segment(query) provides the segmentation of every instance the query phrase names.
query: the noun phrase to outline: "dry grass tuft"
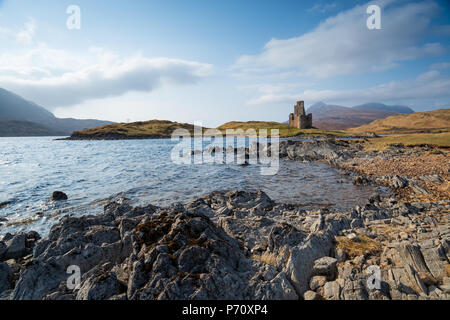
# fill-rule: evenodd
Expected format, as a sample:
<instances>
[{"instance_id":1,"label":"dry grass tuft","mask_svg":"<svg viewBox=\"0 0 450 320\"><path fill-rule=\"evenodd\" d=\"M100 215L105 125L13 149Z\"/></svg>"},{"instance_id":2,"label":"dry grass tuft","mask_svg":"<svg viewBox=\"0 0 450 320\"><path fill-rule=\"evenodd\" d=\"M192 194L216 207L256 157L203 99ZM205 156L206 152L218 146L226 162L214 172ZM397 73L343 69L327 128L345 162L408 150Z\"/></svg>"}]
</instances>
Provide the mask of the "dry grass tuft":
<instances>
[{"instance_id":1,"label":"dry grass tuft","mask_svg":"<svg viewBox=\"0 0 450 320\"><path fill-rule=\"evenodd\" d=\"M408 227L392 225L393 224L380 224L376 225L370 226L370 230L375 233L379 235L384 236L383 239L390 241L396 240L397 236L400 232L404 232L409 233L414 232L414 229Z\"/></svg>"},{"instance_id":2,"label":"dry grass tuft","mask_svg":"<svg viewBox=\"0 0 450 320\"><path fill-rule=\"evenodd\" d=\"M264 252L263 254L259 255L252 255L252 259L256 260L275 266L277 265L277 260L275 254L268 252Z\"/></svg>"},{"instance_id":3,"label":"dry grass tuft","mask_svg":"<svg viewBox=\"0 0 450 320\"><path fill-rule=\"evenodd\" d=\"M351 259L352 258L362 255L374 255L380 252L381 248L381 244L379 242L368 237L360 234L358 234L358 240L351 240L344 236L336 237L336 246L337 248L345 250Z\"/></svg>"}]
</instances>

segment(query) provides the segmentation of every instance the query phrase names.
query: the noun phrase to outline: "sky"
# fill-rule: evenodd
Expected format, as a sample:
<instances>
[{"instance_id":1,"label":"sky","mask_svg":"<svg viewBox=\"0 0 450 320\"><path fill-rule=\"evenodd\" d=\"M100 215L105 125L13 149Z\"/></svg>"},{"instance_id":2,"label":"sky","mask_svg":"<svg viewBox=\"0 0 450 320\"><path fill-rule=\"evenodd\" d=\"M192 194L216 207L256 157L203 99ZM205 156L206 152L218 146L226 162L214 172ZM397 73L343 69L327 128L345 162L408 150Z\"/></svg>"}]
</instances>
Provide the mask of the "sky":
<instances>
[{"instance_id":1,"label":"sky","mask_svg":"<svg viewBox=\"0 0 450 320\"><path fill-rule=\"evenodd\" d=\"M297 100L304 100L307 107L317 102L350 106L371 102L410 106L417 112L450 107L450 4L448 0L419 1L397 0L363 1L351 0L343 1L190 0L142 0L126 1L104 0L89 1L79 0L0 0L0 86L45 107L59 117L90 118L123 122L161 119L192 123L199 122L206 126L214 127L228 121L262 120L267 121L286 121ZM377 5L381 10L380 29L369 29L367 7ZM67 11L73 4L80 9L79 20L74 20L74 11ZM80 21L79 28L68 28L68 21Z\"/></svg>"}]
</instances>

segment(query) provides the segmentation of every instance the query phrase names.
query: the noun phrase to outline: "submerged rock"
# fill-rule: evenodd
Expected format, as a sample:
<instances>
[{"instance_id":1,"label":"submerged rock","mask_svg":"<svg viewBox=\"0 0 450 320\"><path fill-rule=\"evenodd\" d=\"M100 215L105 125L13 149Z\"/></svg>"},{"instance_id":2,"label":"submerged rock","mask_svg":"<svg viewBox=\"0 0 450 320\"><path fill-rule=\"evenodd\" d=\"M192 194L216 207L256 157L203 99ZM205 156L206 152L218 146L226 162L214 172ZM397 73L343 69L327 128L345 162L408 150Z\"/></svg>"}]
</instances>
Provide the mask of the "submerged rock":
<instances>
[{"instance_id":1,"label":"submerged rock","mask_svg":"<svg viewBox=\"0 0 450 320\"><path fill-rule=\"evenodd\" d=\"M11 202L9 201L3 201L5 202L0 202L0 209L6 208L10 203L11 205Z\"/></svg>"},{"instance_id":2,"label":"submerged rock","mask_svg":"<svg viewBox=\"0 0 450 320\"><path fill-rule=\"evenodd\" d=\"M67 200L68 198L68 197L64 192L58 191L54 191L50 199L52 201L60 201Z\"/></svg>"}]
</instances>

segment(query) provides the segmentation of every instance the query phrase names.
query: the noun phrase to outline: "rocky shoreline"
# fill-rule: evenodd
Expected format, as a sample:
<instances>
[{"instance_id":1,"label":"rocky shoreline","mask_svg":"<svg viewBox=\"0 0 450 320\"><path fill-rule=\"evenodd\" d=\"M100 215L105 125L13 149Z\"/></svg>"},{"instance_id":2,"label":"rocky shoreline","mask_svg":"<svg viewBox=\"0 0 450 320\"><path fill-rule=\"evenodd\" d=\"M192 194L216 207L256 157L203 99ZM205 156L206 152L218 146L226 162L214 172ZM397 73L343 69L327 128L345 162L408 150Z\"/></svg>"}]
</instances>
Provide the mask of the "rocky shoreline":
<instances>
[{"instance_id":1,"label":"rocky shoreline","mask_svg":"<svg viewBox=\"0 0 450 320\"><path fill-rule=\"evenodd\" d=\"M42 239L36 232L4 235L0 242L0 299L99 299L122 300L155 299L301 299L309 300L420 299L450 299L450 217L448 151L425 146L412 148L396 146L380 151L367 151L361 142L325 140L309 142L280 141L280 157L296 161L323 161L353 176L355 184L379 184L391 188L395 195L386 197L376 194L363 205L344 212L323 209L306 210L300 205L276 203L263 192L219 191L185 204L177 204L167 207L133 207L124 199L109 203L101 215L77 218L66 216L53 226L48 236ZM78 266L81 272L80 283L74 290L68 288L70 274L66 270L71 266ZM406 161L414 161L414 165L406 165ZM256 152L250 147L246 153Z\"/></svg>"}]
</instances>

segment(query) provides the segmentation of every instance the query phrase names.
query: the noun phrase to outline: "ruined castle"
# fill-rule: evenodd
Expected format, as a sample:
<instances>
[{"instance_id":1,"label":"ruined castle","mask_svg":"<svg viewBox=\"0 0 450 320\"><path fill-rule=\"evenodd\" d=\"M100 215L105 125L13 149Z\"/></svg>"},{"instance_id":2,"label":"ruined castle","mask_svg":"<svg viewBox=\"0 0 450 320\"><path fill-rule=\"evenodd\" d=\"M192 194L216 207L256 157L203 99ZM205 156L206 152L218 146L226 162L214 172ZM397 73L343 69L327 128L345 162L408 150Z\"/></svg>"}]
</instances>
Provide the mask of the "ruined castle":
<instances>
[{"instance_id":1,"label":"ruined castle","mask_svg":"<svg viewBox=\"0 0 450 320\"><path fill-rule=\"evenodd\" d=\"M289 127L294 127L300 129L312 128L312 115L311 113L307 115L306 116L304 105L304 101L297 101L297 103L294 107L294 113L290 113L289 118Z\"/></svg>"}]
</instances>

